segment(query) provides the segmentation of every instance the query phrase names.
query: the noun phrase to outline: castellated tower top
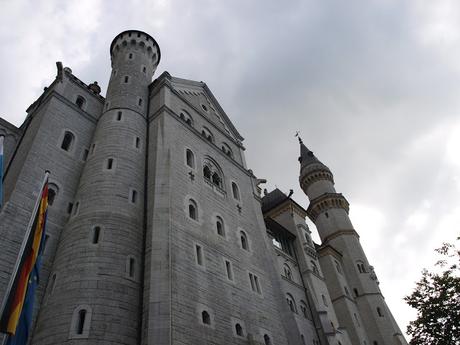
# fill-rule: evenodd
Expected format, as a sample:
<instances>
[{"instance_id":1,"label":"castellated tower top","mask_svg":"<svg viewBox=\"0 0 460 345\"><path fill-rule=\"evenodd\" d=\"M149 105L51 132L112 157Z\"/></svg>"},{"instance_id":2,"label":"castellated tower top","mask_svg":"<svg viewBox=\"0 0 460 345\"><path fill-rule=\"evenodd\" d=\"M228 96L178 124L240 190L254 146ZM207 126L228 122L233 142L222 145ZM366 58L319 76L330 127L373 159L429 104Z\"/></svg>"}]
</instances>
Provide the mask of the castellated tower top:
<instances>
[{"instance_id":1,"label":"castellated tower top","mask_svg":"<svg viewBox=\"0 0 460 345\"><path fill-rule=\"evenodd\" d=\"M160 49L158 44L153 37L146 33L138 30L127 30L117 35L113 40L110 47L110 52L112 63L112 67L117 57L118 53L127 49L138 49L145 50L151 61L151 66L154 71L158 65L160 61L161 55Z\"/></svg>"}]
</instances>

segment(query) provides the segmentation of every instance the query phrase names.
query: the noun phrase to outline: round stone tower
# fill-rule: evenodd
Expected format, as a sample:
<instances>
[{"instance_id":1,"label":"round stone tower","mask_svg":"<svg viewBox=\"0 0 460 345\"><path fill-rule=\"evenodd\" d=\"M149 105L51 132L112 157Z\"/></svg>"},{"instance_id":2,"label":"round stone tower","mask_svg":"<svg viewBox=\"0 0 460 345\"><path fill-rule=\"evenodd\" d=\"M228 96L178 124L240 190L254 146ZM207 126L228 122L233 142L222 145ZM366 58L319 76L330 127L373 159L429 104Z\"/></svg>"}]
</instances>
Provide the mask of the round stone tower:
<instances>
[{"instance_id":1,"label":"round stone tower","mask_svg":"<svg viewBox=\"0 0 460 345\"><path fill-rule=\"evenodd\" d=\"M98 121L68 223L62 233L57 250L52 273L34 333L33 344L71 344L77 339L79 344L139 344L141 309L143 244L144 240L144 193L146 156L148 88L160 59L160 48L152 36L140 31L130 30L117 34L110 47L112 70L104 109Z\"/></svg>"}]
</instances>

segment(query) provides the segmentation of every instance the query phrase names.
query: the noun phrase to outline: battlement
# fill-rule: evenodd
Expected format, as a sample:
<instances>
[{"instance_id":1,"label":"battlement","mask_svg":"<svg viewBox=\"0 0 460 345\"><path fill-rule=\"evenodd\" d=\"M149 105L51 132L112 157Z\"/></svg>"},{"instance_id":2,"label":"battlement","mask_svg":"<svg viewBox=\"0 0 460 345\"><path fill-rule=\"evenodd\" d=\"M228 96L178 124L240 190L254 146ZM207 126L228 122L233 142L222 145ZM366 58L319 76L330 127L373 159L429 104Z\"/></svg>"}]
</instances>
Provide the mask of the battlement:
<instances>
[{"instance_id":1,"label":"battlement","mask_svg":"<svg viewBox=\"0 0 460 345\"><path fill-rule=\"evenodd\" d=\"M110 48L110 53L113 64L114 57L118 52L127 48L138 49L145 51L151 59L154 70L160 61L161 55L160 49L158 44L153 37L146 33L141 31L135 30L127 30L117 35L112 42Z\"/></svg>"}]
</instances>

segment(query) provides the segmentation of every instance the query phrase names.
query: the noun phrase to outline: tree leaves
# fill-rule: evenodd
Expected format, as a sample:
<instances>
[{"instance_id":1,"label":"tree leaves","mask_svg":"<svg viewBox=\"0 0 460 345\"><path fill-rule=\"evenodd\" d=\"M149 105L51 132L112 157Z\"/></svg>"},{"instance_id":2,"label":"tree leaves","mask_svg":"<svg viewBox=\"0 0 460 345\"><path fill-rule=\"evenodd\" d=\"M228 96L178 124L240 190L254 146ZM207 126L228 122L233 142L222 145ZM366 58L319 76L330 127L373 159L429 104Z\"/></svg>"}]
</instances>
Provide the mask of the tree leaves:
<instances>
[{"instance_id":1,"label":"tree leaves","mask_svg":"<svg viewBox=\"0 0 460 345\"><path fill-rule=\"evenodd\" d=\"M405 297L405 301L412 307L417 310L417 319L410 322L407 330L408 334L412 336L411 345L460 345L460 271L459 267L460 259L460 251L453 244L447 243L443 243L442 247L435 250L444 257L434 265L442 269L440 272L430 272L425 269L422 272L422 278L416 284L416 288L411 295Z\"/></svg>"}]
</instances>

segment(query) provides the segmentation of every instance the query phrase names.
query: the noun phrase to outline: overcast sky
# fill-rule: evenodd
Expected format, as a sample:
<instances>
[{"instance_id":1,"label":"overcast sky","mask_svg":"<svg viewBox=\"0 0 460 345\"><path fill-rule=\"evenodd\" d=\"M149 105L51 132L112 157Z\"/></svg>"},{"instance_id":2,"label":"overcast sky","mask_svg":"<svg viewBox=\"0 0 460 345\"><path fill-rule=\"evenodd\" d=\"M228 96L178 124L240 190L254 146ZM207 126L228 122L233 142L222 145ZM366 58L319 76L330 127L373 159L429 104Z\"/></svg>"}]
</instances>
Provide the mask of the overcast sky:
<instances>
[{"instance_id":1,"label":"overcast sky","mask_svg":"<svg viewBox=\"0 0 460 345\"><path fill-rule=\"evenodd\" d=\"M305 143L334 173L337 191L343 193L351 205L350 214L370 263L374 265L387 301L402 330L415 315L402 299L413 289L423 267L431 267L434 262L433 251L443 241L452 241L459 234L460 214L460 115L460 2L454 0L358 1L312 0L152 1L118 1L0 0L0 38L3 43L1 51L0 116L18 126L25 118L25 110L56 76L55 61L61 61L86 83L98 80L105 93L110 71L109 45L117 33L129 29L138 29L151 34L160 45L162 56L157 75L166 70L175 76L206 82L246 141L248 167L259 177L268 179L267 189L278 187L284 191L295 190L293 198L307 208L307 199L298 186L298 145L294 135L299 130Z\"/></svg>"}]
</instances>

